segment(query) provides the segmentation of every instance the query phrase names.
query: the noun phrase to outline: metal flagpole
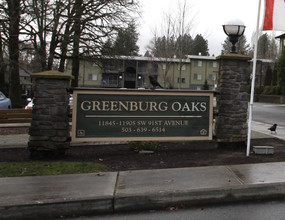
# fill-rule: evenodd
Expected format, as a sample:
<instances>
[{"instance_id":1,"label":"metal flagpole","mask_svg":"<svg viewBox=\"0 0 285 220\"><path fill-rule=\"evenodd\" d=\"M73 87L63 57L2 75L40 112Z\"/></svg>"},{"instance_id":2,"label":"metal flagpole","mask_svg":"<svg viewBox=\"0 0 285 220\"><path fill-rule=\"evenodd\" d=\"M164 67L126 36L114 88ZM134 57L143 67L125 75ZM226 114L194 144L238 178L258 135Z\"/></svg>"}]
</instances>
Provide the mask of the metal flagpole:
<instances>
[{"instance_id":1,"label":"metal flagpole","mask_svg":"<svg viewBox=\"0 0 285 220\"><path fill-rule=\"evenodd\" d=\"M248 134L247 145L247 149L246 156L249 157L250 153L250 149L251 133L252 117L252 113L254 98L255 77L256 71L257 53L258 42L259 32L260 11L261 9L261 0L259 0L258 12L256 26L256 31L255 43L254 54L253 65L252 76L251 91L249 109L248 128Z\"/></svg>"}]
</instances>

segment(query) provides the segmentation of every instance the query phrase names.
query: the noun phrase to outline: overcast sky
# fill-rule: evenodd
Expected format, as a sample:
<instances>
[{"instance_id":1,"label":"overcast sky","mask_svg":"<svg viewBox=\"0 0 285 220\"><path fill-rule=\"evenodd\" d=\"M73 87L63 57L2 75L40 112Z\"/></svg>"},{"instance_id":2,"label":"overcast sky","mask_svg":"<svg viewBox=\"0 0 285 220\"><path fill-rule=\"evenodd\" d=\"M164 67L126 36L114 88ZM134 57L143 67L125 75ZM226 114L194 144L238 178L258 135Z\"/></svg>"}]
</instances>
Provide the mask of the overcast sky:
<instances>
[{"instance_id":1,"label":"overcast sky","mask_svg":"<svg viewBox=\"0 0 285 220\"><path fill-rule=\"evenodd\" d=\"M196 13L196 22L195 29L192 34L192 38L201 33L208 41L209 51L210 55L214 54L216 56L220 55L222 44L226 38L222 28L222 25L226 22L233 19L238 19L244 22L246 26L245 35L249 44L250 42L251 44L253 31L256 29L257 15L259 0L187 0L191 6L193 13ZM163 22L163 13L167 13L176 9L178 0L140 0L143 12L143 17L140 21L140 26L139 30L140 36L138 43L140 47L140 53L143 55L149 42L154 36L154 31L160 27ZM261 12L260 27L263 23L263 11L264 0L262 0L262 8ZM267 33L271 35L271 32Z\"/></svg>"}]
</instances>

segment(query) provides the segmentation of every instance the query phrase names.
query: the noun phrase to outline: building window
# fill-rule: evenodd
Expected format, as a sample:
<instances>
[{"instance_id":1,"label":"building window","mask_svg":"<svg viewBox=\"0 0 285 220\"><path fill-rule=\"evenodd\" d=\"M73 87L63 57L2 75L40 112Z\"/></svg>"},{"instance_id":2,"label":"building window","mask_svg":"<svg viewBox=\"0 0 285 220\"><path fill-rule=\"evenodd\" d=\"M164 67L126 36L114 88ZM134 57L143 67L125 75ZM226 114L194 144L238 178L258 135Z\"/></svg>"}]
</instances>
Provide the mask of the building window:
<instances>
[{"instance_id":1,"label":"building window","mask_svg":"<svg viewBox=\"0 0 285 220\"><path fill-rule=\"evenodd\" d=\"M178 84L179 83L185 83L186 81L184 77L180 78L179 76L177 79Z\"/></svg>"},{"instance_id":2,"label":"building window","mask_svg":"<svg viewBox=\"0 0 285 220\"><path fill-rule=\"evenodd\" d=\"M118 86L118 76L114 75L110 75L109 78L109 86Z\"/></svg>"},{"instance_id":3,"label":"building window","mask_svg":"<svg viewBox=\"0 0 285 220\"><path fill-rule=\"evenodd\" d=\"M88 74L88 80L91 81L97 81L98 78L97 74Z\"/></svg>"},{"instance_id":4,"label":"building window","mask_svg":"<svg viewBox=\"0 0 285 220\"><path fill-rule=\"evenodd\" d=\"M186 69L186 65L184 64L180 65L179 63L178 66L178 70L180 70L185 71ZM180 68L181 66L181 70Z\"/></svg>"},{"instance_id":5,"label":"building window","mask_svg":"<svg viewBox=\"0 0 285 220\"><path fill-rule=\"evenodd\" d=\"M213 74L209 74L208 79L214 81L216 80L216 75Z\"/></svg>"},{"instance_id":6,"label":"building window","mask_svg":"<svg viewBox=\"0 0 285 220\"><path fill-rule=\"evenodd\" d=\"M213 68L217 68L218 66L218 62L214 61L213 61L212 65L213 63Z\"/></svg>"},{"instance_id":7,"label":"building window","mask_svg":"<svg viewBox=\"0 0 285 220\"><path fill-rule=\"evenodd\" d=\"M162 64L162 69L165 70L166 70L167 66L167 64L165 63Z\"/></svg>"},{"instance_id":8,"label":"building window","mask_svg":"<svg viewBox=\"0 0 285 220\"><path fill-rule=\"evenodd\" d=\"M197 68L198 67L202 67L203 66L203 62L201 60L197 60L196 63Z\"/></svg>"},{"instance_id":9,"label":"building window","mask_svg":"<svg viewBox=\"0 0 285 220\"><path fill-rule=\"evenodd\" d=\"M195 72L194 76L194 80L202 80L202 75L200 74L196 74Z\"/></svg>"}]
</instances>

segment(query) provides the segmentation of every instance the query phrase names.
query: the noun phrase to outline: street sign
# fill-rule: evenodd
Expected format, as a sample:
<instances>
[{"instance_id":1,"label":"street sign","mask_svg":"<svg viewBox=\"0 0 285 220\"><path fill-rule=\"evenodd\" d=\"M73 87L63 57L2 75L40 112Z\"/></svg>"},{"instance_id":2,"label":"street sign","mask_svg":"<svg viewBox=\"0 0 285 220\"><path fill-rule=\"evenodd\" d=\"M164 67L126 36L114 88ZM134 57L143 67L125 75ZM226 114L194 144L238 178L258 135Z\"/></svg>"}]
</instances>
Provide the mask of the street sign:
<instances>
[{"instance_id":1,"label":"street sign","mask_svg":"<svg viewBox=\"0 0 285 220\"><path fill-rule=\"evenodd\" d=\"M73 92L74 101L72 125L72 141L77 142L112 141L162 141L197 140L212 140L213 103L213 92L205 92L165 90L105 90L97 89L93 90L79 89Z\"/></svg>"}]
</instances>

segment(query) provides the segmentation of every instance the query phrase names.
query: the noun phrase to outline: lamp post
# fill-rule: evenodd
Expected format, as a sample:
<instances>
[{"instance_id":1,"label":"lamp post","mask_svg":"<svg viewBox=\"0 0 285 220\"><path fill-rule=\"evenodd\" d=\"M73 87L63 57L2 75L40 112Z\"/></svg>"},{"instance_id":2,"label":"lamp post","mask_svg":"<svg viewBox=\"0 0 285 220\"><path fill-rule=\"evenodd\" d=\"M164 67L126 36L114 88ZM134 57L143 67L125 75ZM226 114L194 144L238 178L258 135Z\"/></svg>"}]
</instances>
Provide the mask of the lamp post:
<instances>
[{"instance_id":1,"label":"lamp post","mask_svg":"<svg viewBox=\"0 0 285 220\"><path fill-rule=\"evenodd\" d=\"M229 38L229 40L232 44L231 51L230 53L237 53L236 51L236 47L235 45L238 41L239 37L240 37L244 34L245 28L246 27L242 21L238 20L232 20L227 22L225 23L227 24L223 25L223 29L226 34Z\"/></svg>"},{"instance_id":2,"label":"lamp post","mask_svg":"<svg viewBox=\"0 0 285 220\"><path fill-rule=\"evenodd\" d=\"M218 147L232 148L237 147L246 147L247 134L247 118L248 100L247 96L248 76L248 62L251 58L251 57L237 53L235 45L243 34L245 30L245 26L244 23L238 20L234 20L226 23L223 27L225 33L229 36L229 40L232 44L232 46L230 54L221 55L217 58L219 61L218 87L217 102L217 108L221 114L218 114L216 121L216 136L218 144Z\"/></svg>"}]
</instances>

